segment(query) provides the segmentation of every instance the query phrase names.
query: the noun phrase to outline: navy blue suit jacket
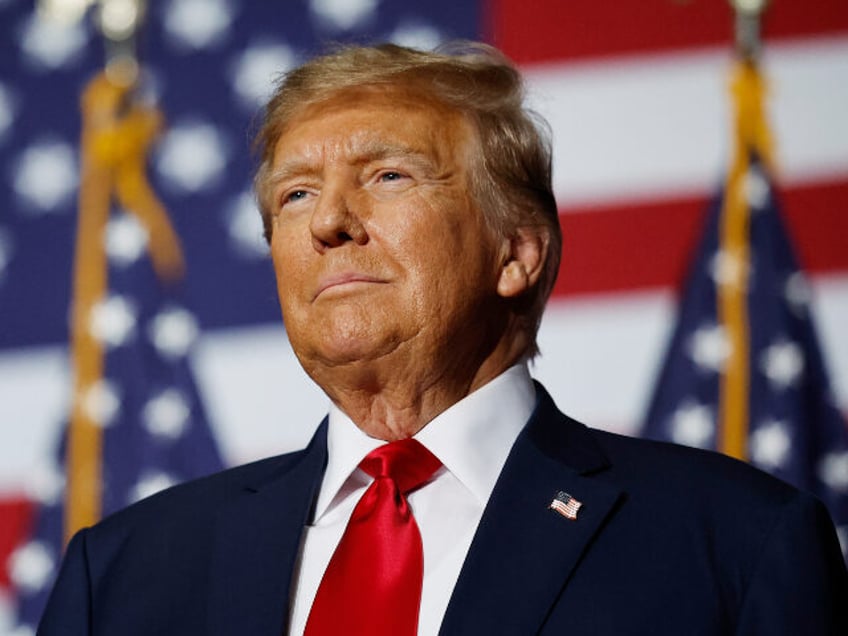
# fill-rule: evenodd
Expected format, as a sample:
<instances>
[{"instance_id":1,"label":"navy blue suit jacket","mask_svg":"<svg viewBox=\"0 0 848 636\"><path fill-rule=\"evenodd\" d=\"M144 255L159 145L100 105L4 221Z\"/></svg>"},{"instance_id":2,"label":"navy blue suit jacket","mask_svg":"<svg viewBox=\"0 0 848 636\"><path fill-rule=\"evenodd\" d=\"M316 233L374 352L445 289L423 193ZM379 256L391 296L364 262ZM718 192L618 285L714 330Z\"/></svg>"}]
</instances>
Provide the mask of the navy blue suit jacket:
<instances>
[{"instance_id":1,"label":"navy blue suit jacket","mask_svg":"<svg viewBox=\"0 0 848 636\"><path fill-rule=\"evenodd\" d=\"M541 386L536 411L514 445L480 523L440 629L442 635L531 635L725 634L800 635L848 634L848 578L830 518L819 501L743 464L717 455L590 430L561 414ZM243 466L162 492L80 532L72 541L38 633L43 636L134 636L209 634L215 636L281 636L286 626L291 583L303 530L326 464L326 422L305 450ZM547 508L561 489L584 503L574 522Z\"/></svg>"}]
</instances>

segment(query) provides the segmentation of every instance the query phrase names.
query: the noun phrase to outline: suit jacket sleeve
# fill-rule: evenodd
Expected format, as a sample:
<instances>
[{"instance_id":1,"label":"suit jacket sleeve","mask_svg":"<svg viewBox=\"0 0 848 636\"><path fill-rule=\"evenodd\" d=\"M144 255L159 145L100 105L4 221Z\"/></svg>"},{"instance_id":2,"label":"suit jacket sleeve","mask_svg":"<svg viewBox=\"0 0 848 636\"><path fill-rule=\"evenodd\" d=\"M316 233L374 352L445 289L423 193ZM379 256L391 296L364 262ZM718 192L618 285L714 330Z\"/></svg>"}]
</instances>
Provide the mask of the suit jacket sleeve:
<instances>
[{"instance_id":1,"label":"suit jacket sleeve","mask_svg":"<svg viewBox=\"0 0 848 636\"><path fill-rule=\"evenodd\" d=\"M751 635L803 634L821 636L848 634L848 576L828 512L821 502L805 494L800 494L789 503L764 544L744 600L736 634Z\"/></svg>"},{"instance_id":2,"label":"suit jacket sleeve","mask_svg":"<svg viewBox=\"0 0 848 636\"><path fill-rule=\"evenodd\" d=\"M90 634L90 606L90 579L86 556L86 529L75 534L69 545L59 575L52 591L37 631L37 636L86 636Z\"/></svg>"}]
</instances>

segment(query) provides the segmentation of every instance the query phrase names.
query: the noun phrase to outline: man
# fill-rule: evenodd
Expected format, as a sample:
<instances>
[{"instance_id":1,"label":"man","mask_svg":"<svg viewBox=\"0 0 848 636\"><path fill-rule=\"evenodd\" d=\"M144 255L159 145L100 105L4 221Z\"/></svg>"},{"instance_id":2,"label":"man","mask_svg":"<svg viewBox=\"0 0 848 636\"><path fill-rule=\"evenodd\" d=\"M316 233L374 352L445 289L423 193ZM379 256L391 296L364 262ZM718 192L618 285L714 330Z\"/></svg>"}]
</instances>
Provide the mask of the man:
<instances>
[{"instance_id":1,"label":"man","mask_svg":"<svg viewBox=\"0 0 848 636\"><path fill-rule=\"evenodd\" d=\"M717 455L592 431L561 414L527 369L542 311L558 269L561 239L550 181L550 145L523 106L520 76L496 51L470 44L456 55L422 53L392 46L344 49L288 73L269 104L259 138L262 152L256 187L271 248L288 336L303 367L331 398L331 411L306 450L235 469L161 493L103 521L74 538L41 626L40 634L570 634L848 634L848 580L830 518L817 500L740 463Z\"/></svg>"}]
</instances>

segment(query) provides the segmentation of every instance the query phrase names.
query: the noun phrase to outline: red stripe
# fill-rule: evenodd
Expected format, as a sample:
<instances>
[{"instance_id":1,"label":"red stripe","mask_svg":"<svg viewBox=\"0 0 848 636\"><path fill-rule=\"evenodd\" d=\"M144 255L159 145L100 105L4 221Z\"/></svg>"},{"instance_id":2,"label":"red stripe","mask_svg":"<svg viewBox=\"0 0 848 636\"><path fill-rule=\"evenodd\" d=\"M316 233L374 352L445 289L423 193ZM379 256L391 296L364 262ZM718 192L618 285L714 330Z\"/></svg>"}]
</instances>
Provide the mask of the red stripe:
<instances>
[{"instance_id":1,"label":"red stripe","mask_svg":"<svg viewBox=\"0 0 848 636\"><path fill-rule=\"evenodd\" d=\"M12 552L29 536L31 530L33 507L31 502L23 499L0 500L0 549L0 563L4 567L0 567L0 589L10 587L9 569L6 565Z\"/></svg>"},{"instance_id":2,"label":"red stripe","mask_svg":"<svg viewBox=\"0 0 848 636\"><path fill-rule=\"evenodd\" d=\"M825 273L842 270L848 270L848 180L839 182L788 189L781 192L781 200L786 211L785 218L796 247L802 266L811 273Z\"/></svg>"},{"instance_id":3,"label":"red stripe","mask_svg":"<svg viewBox=\"0 0 848 636\"><path fill-rule=\"evenodd\" d=\"M663 287L680 287L700 234L709 200L705 198L690 198L650 203L570 210L560 216L564 237L563 260L554 295L561 296ZM848 234L848 179L837 182L790 188L781 192L785 219L792 235L801 264L810 273L848 272L848 250L845 245Z\"/></svg>"},{"instance_id":4,"label":"red stripe","mask_svg":"<svg viewBox=\"0 0 848 636\"><path fill-rule=\"evenodd\" d=\"M659 52L664 50L710 46L730 46L733 40L734 17L728 0L643 0L635 1L607 0L577 1L553 0L490 0L490 40L518 63L525 63L637 53ZM844 0L817 0L811 3L788 0L778 0L770 4L764 19L764 34L767 39L781 39L848 32L848 2Z\"/></svg>"}]
</instances>

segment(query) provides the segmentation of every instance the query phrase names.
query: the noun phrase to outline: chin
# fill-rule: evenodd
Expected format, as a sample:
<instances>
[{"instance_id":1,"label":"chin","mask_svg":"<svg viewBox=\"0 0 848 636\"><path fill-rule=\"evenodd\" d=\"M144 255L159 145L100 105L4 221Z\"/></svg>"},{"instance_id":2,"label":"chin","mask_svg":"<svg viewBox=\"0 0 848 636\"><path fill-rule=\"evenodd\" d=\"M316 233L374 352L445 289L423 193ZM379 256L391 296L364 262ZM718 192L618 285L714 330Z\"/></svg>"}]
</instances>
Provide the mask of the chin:
<instances>
[{"instance_id":1,"label":"chin","mask_svg":"<svg viewBox=\"0 0 848 636\"><path fill-rule=\"evenodd\" d=\"M361 362L366 363L380 358L390 353L396 348L394 343L381 342L376 343L370 340L354 340L334 341L321 348L320 357L328 364L337 365Z\"/></svg>"},{"instance_id":2,"label":"chin","mask_svg":"<svg viewBox=\"0 0 848 636\"><path fill-rule=\"evenodd\" d=\"M360 362L366 362L377 359L393 351L397 346L397 340L385 338L375 338L375 333L324 331L317 340L312 339L307 342L292 339L292 347L305 368L311 363L326 367L331 367Z\"/></svg>"},{"instance_id":3,"label":"chin","mask_svg":"<svg viewBox=\"0 0 848 636\"><path fill-rule=\"evenodd\" d=\"M400 312L385 310L375 312L374 303L356 302L346 302L307 311L295 316L286 326L292 347L306 368L306 361L329 367L378 359L392 352L404 340L403 335L411 331L393 319Z\"/></svg>"}]
</instances>

